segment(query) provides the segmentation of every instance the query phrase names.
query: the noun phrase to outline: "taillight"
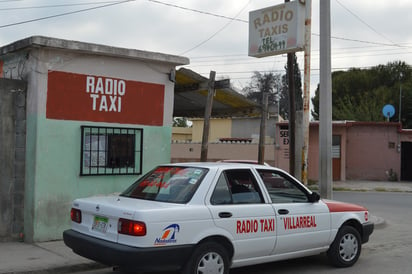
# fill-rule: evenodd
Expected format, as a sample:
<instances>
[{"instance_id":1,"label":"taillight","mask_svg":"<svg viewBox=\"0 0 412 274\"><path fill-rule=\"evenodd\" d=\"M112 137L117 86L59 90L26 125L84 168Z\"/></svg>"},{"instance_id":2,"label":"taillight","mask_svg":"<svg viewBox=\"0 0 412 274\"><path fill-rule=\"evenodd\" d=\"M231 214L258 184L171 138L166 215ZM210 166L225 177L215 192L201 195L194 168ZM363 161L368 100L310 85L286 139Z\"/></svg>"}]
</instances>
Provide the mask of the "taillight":
<instances>
[{"instance_id":1,"label":"taillight","mask_svg":"<svg viewBox=\"0 0 412 274\"><path fill-rule=\"evenodd\" d=\"M145 236L146 234L146 227L145 223L137 221L120 218L118 222L118 233L121 234L129 235L134 236Z\"/></svg>"},{"instance_id":2,"label":"taillight","mask_svg":"<svg viewBox=\"0 0 412 274\"><path fill-rule=\"evenodd\" d=\"M82 215L80 210L78 209L72 208L71 211L71 219L72 221L77 223L81 223L82 219Z\"/></svg>"}]
</instances>

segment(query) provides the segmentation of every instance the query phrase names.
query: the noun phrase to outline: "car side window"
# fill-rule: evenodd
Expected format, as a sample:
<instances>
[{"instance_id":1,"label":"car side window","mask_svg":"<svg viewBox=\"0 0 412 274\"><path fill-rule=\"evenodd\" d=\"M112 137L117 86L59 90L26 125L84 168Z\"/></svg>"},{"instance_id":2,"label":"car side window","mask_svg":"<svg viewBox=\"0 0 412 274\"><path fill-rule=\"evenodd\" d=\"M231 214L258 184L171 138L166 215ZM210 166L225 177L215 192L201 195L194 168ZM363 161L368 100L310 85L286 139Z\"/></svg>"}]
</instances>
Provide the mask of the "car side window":
<instances>
[{"instance_id":1,"label":"car side window","mask_svg":"<svg viewBox=\"0 0 412 274\"><path fill-rule=\"evenodd\" d=\"M289 178L282 174L272 170L258 170L259 174L261 177L264 183L272 201L272 203L291 203L308 202L308 198L305 192L301 189Z\"/></svg>"},{"instance_id":2,"label":"car side window","mask_svg":"<svg viewBox=\"0 0 412 274\"><path fill-rule=\"evenodd\" d=\"M263 203L263 197L255 179L253 174L249 170L245 169L236 169L234 170L227 170L221 173L214 191L211 198L211 202L213 205L230 204L246 204Z\"/></svg>"}]
</instances>

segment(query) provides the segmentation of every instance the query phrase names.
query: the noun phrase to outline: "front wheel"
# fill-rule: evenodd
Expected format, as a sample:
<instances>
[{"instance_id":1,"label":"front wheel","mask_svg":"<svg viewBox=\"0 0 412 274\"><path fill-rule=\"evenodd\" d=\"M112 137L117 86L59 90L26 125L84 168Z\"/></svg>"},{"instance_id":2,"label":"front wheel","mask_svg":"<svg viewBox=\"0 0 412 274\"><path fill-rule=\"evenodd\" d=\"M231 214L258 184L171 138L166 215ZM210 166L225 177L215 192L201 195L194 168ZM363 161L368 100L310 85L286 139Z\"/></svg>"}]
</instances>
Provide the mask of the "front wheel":
<instances>
[{"instance_id":1,"label":"front wheel","mask_svg":"<svg viewBox=\"0 0 412 274\"><path fill-rule=\"evenodd\" d=\"M331 245L327 253L328 257L332 264L338 267L347 267L351 266L356 263L360 255L361 249L361 244L360 235L358 231L354 227L348 226L344 226L339 229L335 239Z\"/></svg>"},{"instance_id":2,"label":"front wheel","mask_svg":"<svg viewBox=\"0 0 412 274\"><path fill-rule=\"evenodd\" d=\"M190 259L184 268L182 272L184 274L229 274L229 258L228 253L224 247L217 243L213 242L205 242L207 243L200 244L195 250Z\"/></svg>"}]
</instances>

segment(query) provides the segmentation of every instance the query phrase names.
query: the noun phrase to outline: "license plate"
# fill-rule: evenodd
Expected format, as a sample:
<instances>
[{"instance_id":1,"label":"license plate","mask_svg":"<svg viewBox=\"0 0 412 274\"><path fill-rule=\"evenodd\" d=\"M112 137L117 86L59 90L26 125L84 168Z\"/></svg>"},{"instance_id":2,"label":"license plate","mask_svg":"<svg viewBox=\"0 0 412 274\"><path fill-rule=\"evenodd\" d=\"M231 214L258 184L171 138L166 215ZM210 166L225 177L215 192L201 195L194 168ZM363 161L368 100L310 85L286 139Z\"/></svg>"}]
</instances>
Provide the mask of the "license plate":
<instances>
[{"instance_id":1,"label":"license plate","mask_svg":"<svg viewBox=\"0 0 412 274\"><path fill-rule=\"evenodd\" d=\"M95 231L102 233L106 233L107 229L108 222L108 218L99 216L95 216L94 219L92 227L92 230Z\"/></svg>"}]
</instances>

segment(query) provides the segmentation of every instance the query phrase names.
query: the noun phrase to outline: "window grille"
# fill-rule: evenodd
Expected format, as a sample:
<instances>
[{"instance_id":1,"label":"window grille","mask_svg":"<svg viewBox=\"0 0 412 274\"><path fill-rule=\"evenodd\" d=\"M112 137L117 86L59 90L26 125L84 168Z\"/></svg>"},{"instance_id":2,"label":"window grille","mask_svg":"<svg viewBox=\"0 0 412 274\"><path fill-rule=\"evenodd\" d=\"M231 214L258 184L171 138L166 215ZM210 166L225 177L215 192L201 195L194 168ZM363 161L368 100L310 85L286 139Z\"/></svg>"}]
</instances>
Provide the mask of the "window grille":
<instances>
[{"instance_id":1,"label":"window grille","mask_svg":"<svg viewBox=\"0 0 412 274\"><path fill-rule=\"evenodd\" d=\"M81 156L80 175L86 176L89 175L139 175L142 171L142 153L143 129L108 127L81 126Z\"/></svg>"}]
</instances>

